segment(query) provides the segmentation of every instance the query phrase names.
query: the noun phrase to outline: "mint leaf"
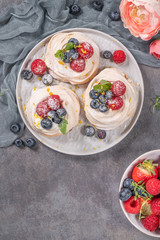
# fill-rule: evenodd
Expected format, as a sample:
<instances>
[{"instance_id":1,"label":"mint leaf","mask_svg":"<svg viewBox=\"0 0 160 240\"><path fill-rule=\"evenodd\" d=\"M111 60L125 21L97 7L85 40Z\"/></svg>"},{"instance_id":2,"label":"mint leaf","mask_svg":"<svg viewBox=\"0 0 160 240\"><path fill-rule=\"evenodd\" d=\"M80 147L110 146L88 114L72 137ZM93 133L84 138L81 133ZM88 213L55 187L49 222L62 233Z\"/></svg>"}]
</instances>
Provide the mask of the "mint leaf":
<instances>
[{"instance_id":1,"label":"mint leaf","mask_svg":"<svg viewBox=\"0 0 160 240\"><path fill-rule=\"evenodd\" d=\"M105 84L101 84L95 85L93 87L94 90L100 93L102 93L108 91L110 88L111 90L112 84L111 83L104 80L100 80L103 81L107 82Z\"/></svg>"},{"instance_id":2,"label":"mint leaf","mask_svg":"<svg viewBox=\"0 0 160 240\"><path fill-rule=\"evenodd\" d=\"M58 124L59 129L64 136L66 134L68 121L67 120L63 118L60 124Z\"/></svg>"},{"instance_id":3,"label":"mint leaf","mask_svg":"<svg viewBox=\"0 0 160 240\"><path fill-rule=\"evenodd\" d=\"M108 86L108 84L111 85L113 85L111 83L107 81L102 79L102 80L99 82L103 85L107 84Z\"/></svg>"},{"instance_id":4,"label":"mint leaf","mask_svg":"<svg viewBox=\"0 0 160 240\"><path fill-rule=\"evenodd\" d=\"M62 50L58 50L55 54L55 57L60 58L62 60L64 60L64 52Z\"/></svg>"},{"instance_id":5,"label":"mint leaf","mask_svg":"<svg viewBox=\"0 0 160 240\"><path fill-rule=\"evenodd\" d=\"M66 44L65 50L68 51L66 50L71 50L73 48L73 44L74 43L70 42Z\"/></svg>"}]
</instances>

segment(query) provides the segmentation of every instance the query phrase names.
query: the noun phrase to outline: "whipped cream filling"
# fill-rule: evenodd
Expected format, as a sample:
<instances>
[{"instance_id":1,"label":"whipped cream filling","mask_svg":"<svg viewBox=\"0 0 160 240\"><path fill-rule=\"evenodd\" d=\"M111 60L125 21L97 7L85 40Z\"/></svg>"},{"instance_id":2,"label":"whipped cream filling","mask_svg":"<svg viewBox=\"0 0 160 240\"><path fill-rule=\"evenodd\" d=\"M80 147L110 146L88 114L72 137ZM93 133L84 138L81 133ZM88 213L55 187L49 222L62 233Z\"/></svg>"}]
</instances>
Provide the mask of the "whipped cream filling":
<instances>
[{"instance_id":1,"label":"whipped cream filling","mask_svg":"<svg viewBox=\"0 0 160 240\"><path fill-rule=\"evenodd\" d=\"M57 85L49 87L45 87L35 91L31 96L27 104L26 108L26 112L28 120L33 129L44 135L51 136L62 135L61 131L59 129L58 124L53 123L53 125L51 129L47 130L42 128L40 123L42 119L36 112L36 108L39 102L40 102L46 99L51 95L56 94L54 95L59 95L63 105L67 112L67 114L64 118L68 121L67 128L67 132L69 132L72 128L78 124L79 119L80 107L79 100L76 94L68 88L60 85Z\"/></svg>"},{"instance_id":2,"label":"whipped cream filling","mask_svg":"<svg viewBox=\"0 0 160 240\"><path fill-rule=\"evenodd\" d=\"M47 50L45 57L45 60L46 64L50 71L50 74L55 78L59 80L61 80L65 82L69 82L72 84L82 84L87 82L96 75L99 67L99 56L100 54L98 46L88 37L85 34L77 32L74 32L70 33L58 33L52 37L48 45ZM77 72L71 69L69 63L65 63L61 60L55 57L55 53L60 49L64 48L70 38L75 38L80 42L78 43L86 42L90 43L94 49L94 53L91 58L85 60L85 67L84 71L80 72Z\"/></svg>"},{"instance_id":3,"label":"whipped cream filling","mask_svg":"<svg viewBox=\"0 0 160 240\"><path fill-rule=\"evenodd\" d=\"M109 68L100 72L89 84L85 92L84 97L84 102L85 108L84 106L86 116L90 123L94 125L99 129L108 130L112 130L117 128L118 127L130 118L132 117L135 111L137 104L137 92L135 87L131 79L128 78L121 70L114 68ZM124 104L123 107L118 110L114 110L108 109L110 110L104 113L100 112L98 109L94 109L90 107L91 97L90 99L89 93L93 88L93 86L99 83L102 79L112 82L112 83L118 80L122 81L126 86L126 91L124 95L122 96Z\"/></svg>"}]
</instances>

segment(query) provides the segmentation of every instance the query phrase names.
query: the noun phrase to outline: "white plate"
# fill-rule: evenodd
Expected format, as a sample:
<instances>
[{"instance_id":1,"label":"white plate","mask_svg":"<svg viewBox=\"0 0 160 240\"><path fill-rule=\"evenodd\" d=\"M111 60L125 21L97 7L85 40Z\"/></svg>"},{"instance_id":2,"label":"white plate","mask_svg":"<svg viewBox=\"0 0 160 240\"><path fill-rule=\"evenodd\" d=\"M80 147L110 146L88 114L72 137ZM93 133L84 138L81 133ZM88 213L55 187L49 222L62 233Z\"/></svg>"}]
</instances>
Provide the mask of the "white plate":
<instances>
[{"instance_id":1,"label":"white plate","mask_svg":"<svg viewBox=\"0 0 160 240\"><path fill-rule=\"evenodd\" d=\"M42 82L43 81L39 81L36 75L32 81L26 81L21 78L21 71L26 68L30 67L32 61L37 58L41 58L43 61L46 48L47 44L53 35L53 34L47 37L36 45L30 52L25 59L21 67L18 77L16 91L17 100L19 111L24 122L33 135L43 143L47 146L55 150L66 154L77 155L88 155L98 153L108 149L120 142L131 130L135 124L140 114L142 108L144 97L144 88L142 76L138 65L131 53L127 49L124 45L112 37L102 32L95 30L91 29L79 28L75 28L71 29L65 30L61 32L71 32L76 31L81 32L85 34L93 40L99 46L101 53L105 50L109 50L113 52L118 49L125 51L127 58L124 64L117 65L110 61L100 57L100 70L104 69L104 67L116 67L122 69L133 81L137 89L138 95L138 105L135 113L133 117L128 121L117 129L113 131L107 131L107 138L104 140L100 140L94 137L90 138L82 135L81 131L83 126L88 123L85 117L83 106L82 102L81 103L81 107L80 122L73 130L64 136L59 136L52 138L48 138L39 134L32 129L29 124L24 110L27 102L32 93L33 89L38 89L44 86ZM70 84L67 84L56 80L53 84L60 84L65 85L74 90L78 95L80 99L82 101L82 97L81 97L87 85L79 85L76 87Z\"/></svg>"}]
</instances>

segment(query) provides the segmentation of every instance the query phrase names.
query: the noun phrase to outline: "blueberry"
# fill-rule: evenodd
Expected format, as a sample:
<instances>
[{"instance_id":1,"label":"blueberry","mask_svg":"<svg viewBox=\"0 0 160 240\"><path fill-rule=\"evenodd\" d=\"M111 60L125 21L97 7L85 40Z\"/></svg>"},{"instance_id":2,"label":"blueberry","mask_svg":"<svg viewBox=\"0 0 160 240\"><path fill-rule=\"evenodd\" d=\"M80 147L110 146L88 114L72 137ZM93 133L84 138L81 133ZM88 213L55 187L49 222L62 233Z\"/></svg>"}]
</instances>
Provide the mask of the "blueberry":
<instances>
[{"instance_id":1,"label":"blueberry","mask_svg":"<svg viewBox=\"0 0 160 240\"><path fill-rule=\"evenodd\" d=\"M68 63L72 62L71 61L69 54L69 52L66 52L65 51L64 56L63 62Z\"/></svg>"},{"instance_id":2,"label":"blueberry","mask_svg":"<svg viewBox=\"0 0 160 240\"><path fill-rule=\"evenodd\" d=\"M36 143L35 139L31 138L29 138L25 140L25 145L30 148L33 148L36 144Z\"/></svg>"},{"instance_id":3,"label":"blueberry","mask_svg":"<svg viewBox=\"0 0 160 240\"><path fill-rule=\"evenodd\" d=\"M97 133L97 137L100 139L105 139L106 137L106 131L102 130L98 130Z\"/></svg>"},{"instance_id":4,"label":"blueberry","mask_svg":"<svg viewBox=\"0 0 160 240\"><path fill-rule=\"evenodd\" d=\"M16 139L15 142L14 142L17 147L22 147L24 144L22 140L20 139Z\"/></svg>"},{"instance_id":5,"label":"blueberry","mask_svg":"<svg viewBox=\"0 0 160 240\"><path fill-rule=\"evenodd\" d=\"M78 46L79 45L79 41L77 39L73 38L72 38L70 39L69 39L68 43L71 42L72 42L74 46Z\"/></svg>"},{"instance_id":6,"label":"blueberry","mask_svg":"<svg viewBox=\"0 0 160 240\"><path fill-rule=\"evenodd\" d=\"M80 13L81 11L81 9L79 5L75 4L74 4L69 7L70 9L69 13L73 15L76 15Z\"/></svg>"},{"instance_id":7,"label":"blueberry","mask_svg":"<svg viewBox=\"0 0 160 240\"><path fill-rule=\"evenodd\" d=\"M52 121L48 118L44 118L43 120L42 118L41 124L42 128L47 129L51 129L52 127Z\"/></svg>"},{"instance_id":8,"label":"blueberry","mask_svg":"<svg viewBox=\"0 0 160 240\"><path fill-rule=\"evenodd\" d=\"M112 57L112 53L109 51L107 50L103 52L103 57L106 59L111 59Z\"/></svg>"},{"instance_id":9,"label":"blueberry","mask_svg":"<svg viewBox=\"0 0 160 240\"><path fill-rule=\"evenodd\" d=\"M89 137L90 137L94 136L95 132L95 131L94 127L90 126L86 126L85 129L85 135Z\"/></svg>"},{"instance_id":10,"label":"blueberry","mask_svg":"<svg viewBox=\"0 0 160 240\"><path fill-rule=\"evenodd\" d=\"M45 85L49 85L52 84L53 80L53 77L49 74L45 74L44 76L43 74L42 81Z\"/></svg>"},{"instance_id":11,"label":"blueberry","mask_svg":"<svg viewBox=\"0 0 160 240\"><path fill-rule=\"evenodd\" d=\"M137 189L138 195L139 195L146 198L147 196L148 198L149 194L145 189L146 188L141 187Z\"/></svg>"},{"instance_id":12,"label":"blueberry","mask_svg":"<svg viewBox=\"0 0 160 240\"><path fill-rule=\"evenodd\" d=\"M69 52L69 58L74 59L78 59L79 55L76 49L71 49Z\"/></svg>"},{"instance_id":13,"label":"blueberry","mask_svg":"<svg viewBox=\"0 0 160 240\"><path fill-rule=\"evenodd\" d=\"M100 95L99 97L99 101L102 103L106 103L107 101L107 99L105 95Z\"/></svg>"},{"instance_id":14,"label":"blueberry","mask_svg":"<svg viewBox=\"0 0 160 240\"><path fill-rule=\"evenodd\" d=\"M11 124L10 127L10 131L11 131L15 134L19 132L21 128L19 124L15 122Z\"/></svg>"},{"instance_id":15,"label":"blueberry","mask_svg":"<svg viewBox=\"0 0 160 240\"><path fill-rule=\"evenodd\" d=\"M124 188L129 188L132 192L134 189L133 183L134 183L133 179L128 178L124 180L123 185Z\"/></svg>"},{"instance_id":16,"label":"blueberry","mask_svg":"<svg viewBox=\"0 0 160 240\"><path fill-rule=\"evenodd\" d=\"M50 111L47 113L47 117L50 117L52 119L59 116L57 114L56 111Z\"/></svg>"},{"instance_id":17,"label":"blueberry","mask_svg":"<svg viewBox=\"0 0 160 240\"><path fill-rule=\"evenodd\" d=\"M112 91L110 90L108 90L105 95L107 99L107 100L112 99L113 95Z\"/></svg>"},{"instance_id":18,"label":"blueberry","mask_svg":"<svg viewBox=\"0 0 160 240\"><path fill-rule=\"evenodd\" d=\"M130 189L126 188L122 188L120 192L119 193L119 199L122 201L127 201L132 195L132 193Z\"/></svg>"},{"instance_id":19,"label":"blueberry","mask_svg":"<svg viewBox=\"0 0 160 240\"><path fill-rule=\"evenodd\" d=\"M98 99L100 94L96 91L93 89L89 92L89 95L92 100L93 99Z\"/></svg>"},{"instance_id":20,"label":"blueberry","mask_svg":"<svg viewBox=\"0 0 160 240\"><path fill-rule=\"evenodd\" d=\"M64 117L67 113L65 109L64 108L60 108L56 111L58 115L58 117Z\"/></svg>"},{"instance_id":21,"label":"blueberry","mask_svg":"<svg viewBox=\"0 0 160 240\"><path fill-rule=\"evenodd\" d=\"M95 99L91 101L90 104L91 108L96 109L98 108L100 104L98 100L96 99Z\"/></svg>"},{"instance_id":22,"label":"blueberry","mask_svg":"<svg viewBox=\"0 0 160 240\"><path fill-rule=\"evenodd\" d=\"M28 70L23 70L21 73L21 77L26 80L30 80L33 76L33 75L32 71Z\"/></svg>"},{"instance_id":23,"label":"blueberry","mask_svg":"<svg viewBox=\"0 0 160 240\"><path fill-rule=\"evenodd\" d=\"M118 10L114 11L111 11L109 14L110 19L111 17L111 20L116 21L120 20L120 11Z\"/></svg>"},{"instance_id":24,"label":"blueberry","mask_svg":"<svg viewBox=\"0 0 160 240\"><path fill-rule=\"evenodd\" d=\"M103 5L104 7L103 1L99 1L101 0L97 1L99 0L95 1L97 0L93 1L92 0L92 5L94 9L98 11L102 11Z\"/></svg>"},{"instance_id":25,"label":"blueberry","mask_svg":"<svg viewBox=\"0 0 160 240\"><path fill-rule=\"evenodd\" d=\"M105 104L100 104L99 109L100 112L107 112L109 110L107 105Z\"/></svg>"},{"instance_id":26,"label":"blueberry","mask_svg":"<svg viewBox=\"0 0 160 240\"><path fill-rule=\"evenodd\" d=\"M54 117L52 120L54 123L59 124L61 123L62 119L58 117Z\"/></svg>"}]
</instances>

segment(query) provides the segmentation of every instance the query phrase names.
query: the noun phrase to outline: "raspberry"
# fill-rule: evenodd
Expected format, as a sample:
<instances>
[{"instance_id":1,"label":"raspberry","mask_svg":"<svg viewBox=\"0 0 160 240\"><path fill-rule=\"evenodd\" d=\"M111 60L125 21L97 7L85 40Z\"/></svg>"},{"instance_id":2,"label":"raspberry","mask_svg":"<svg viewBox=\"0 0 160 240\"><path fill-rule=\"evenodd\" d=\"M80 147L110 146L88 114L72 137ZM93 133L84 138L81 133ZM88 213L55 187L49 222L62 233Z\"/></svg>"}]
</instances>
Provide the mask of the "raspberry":
<instances>
[{"instance_id":1,"label":"raspberry","mask_svg":"<svg viewBox=\"0 0 160 240\"><path fill-rule=\"evenodd\" d=\"M160 179L160 165L159 163L158 170L158 175Z\"/></svg>"},{"instance_id":2,"label":"raspberry","mask_svg":"<svg viewBox=\"0 0 160 240\"><path fill-rule=\"evenodd\" d=\"M126 60L126 56L124 52L125 51L120 50L116 50L113 54L112 58L113 60L116 64L122 63Z\"/></svg>"},{"instance_id":3,"label":"raspberry","mask_svg":"<svg viewBox=\"0 0 160 240\"><path fill-rule=\"evenodd\" d=\"M112 99L108 100L108 104L107 102L109 108L113 110L119 110L123 105L123 99L120 97L113 97Z\"/></svg>"},{"instance_id":4,"label":"raspberry","mask_svg":"<svg viewBox=\"0 0 160 240\"><path fill-rule=\"evenodd\" d=\"M79 56L85 59L87 59L91 58L94 52L93 47L87 42L83 42L81 45L80 43L81 47L78 47L77 50L79 54Z\"/></svg>"},{"instance_id":5,"label":"raspberry","mask_svg":"<svg viewBox=\"0 0 160 240\"><path fill-rule=\"evenodd\" d=\"M154 196L158 195L160 192L160 180L159 180L155 178L151 178L153 179L149 179L146 184L146 189L148 193Z\"/></svg>"},{"instance_id":6,"label":"raspberry","mask_svg":"<svg viewBox=\"0 0 160 240\"><path fill-rule=\"evenodd\" d=\"M32 62L31 67L31 71L36 75L42 75L46 70L46 66L45 62L40 59L36 59Z\"/></svg>"},{"instance_id":7,"label":"raspberry","mask_svg":"<svg viewBox=\"0 0 160 240\"><path fill-rule=\"evenodd\" d=\"M160 216L159 218L159 228L160 226Z\"/></svg>"},{"instance_id":8,"label":"raspberry","mask_svg":"<svg viewBox=\"0 0 160 240\"><path fill-rule=\"evenodd\" d=\"M159 220L157 216L155 215L148 215L150 216L146 216L143 220L142 218L142 224L144 227L146 229L152 232L156 230L158 226L158 222Z\"/></svg>"},{"instance_id":9,"label":"raspberry","mask_svg":"<svg viewBox=\"0 0 160 240\"><path fill-rule=\"evenodd\" d=\"M61 106L60 97L57 95L52 95L47 98L47 103L50 109L53 110L58 110Z\"/></svg>"},{"instance_id":10,"label":"raspberry","mask_svg":"<svg viewBox=\"0 0 160 240\"><path fill-rule=\"evenodd\" d=\"M159 215L160 215L160 198L155 198L157 199L153 199L151 202L151 209L154 214Z\"/></svg>"},{"instance_id":11,"label":"raspberry","mask_svg":"<svg viewBox=\"0 0 160 240\"><path fill-rule=\"evenodd\" d=\"M72 60L72 62L70 64L71 69L77 72L81 72L84 71L85 67L85 60L81 58L77 58L79 59Z\"/></svg>"},{"instance_id":12,"label":"raspberry","mask_svg":"<svg viewBox=\"0 0 160 240\"><path fill-rule=\"evenodd\" d=\"M120 96L124 95L126 91L126 87L124 83L121 81L115 81L112 86L111 90L115 96L119 97Z\"/></svg>"},{"instance_id":13,"label":"raspberry","mask_svg":"<svg viewBox=\"0 0 160 240\"><path fill-rule=\"evenodd\" d=\"M133 214L138 214L140 212L141 206L141 202L139 198L138 197L135 201L134 198L134 196L130 197L127 201L124 202L124 207L127 212Z\"/></svg>"},{"instance_id":14,"label":"raspberry","mask_svg":"<svg viewBox=\"0 0 160 240\"><path fill-rule=\"evenodd\" d=\"M43 118L47 116L47 114L50 110L47 103L47 100L45 100L41 102L37 105L36 110L37 114L41 117Z\"/></svg>"}]
</instances>

